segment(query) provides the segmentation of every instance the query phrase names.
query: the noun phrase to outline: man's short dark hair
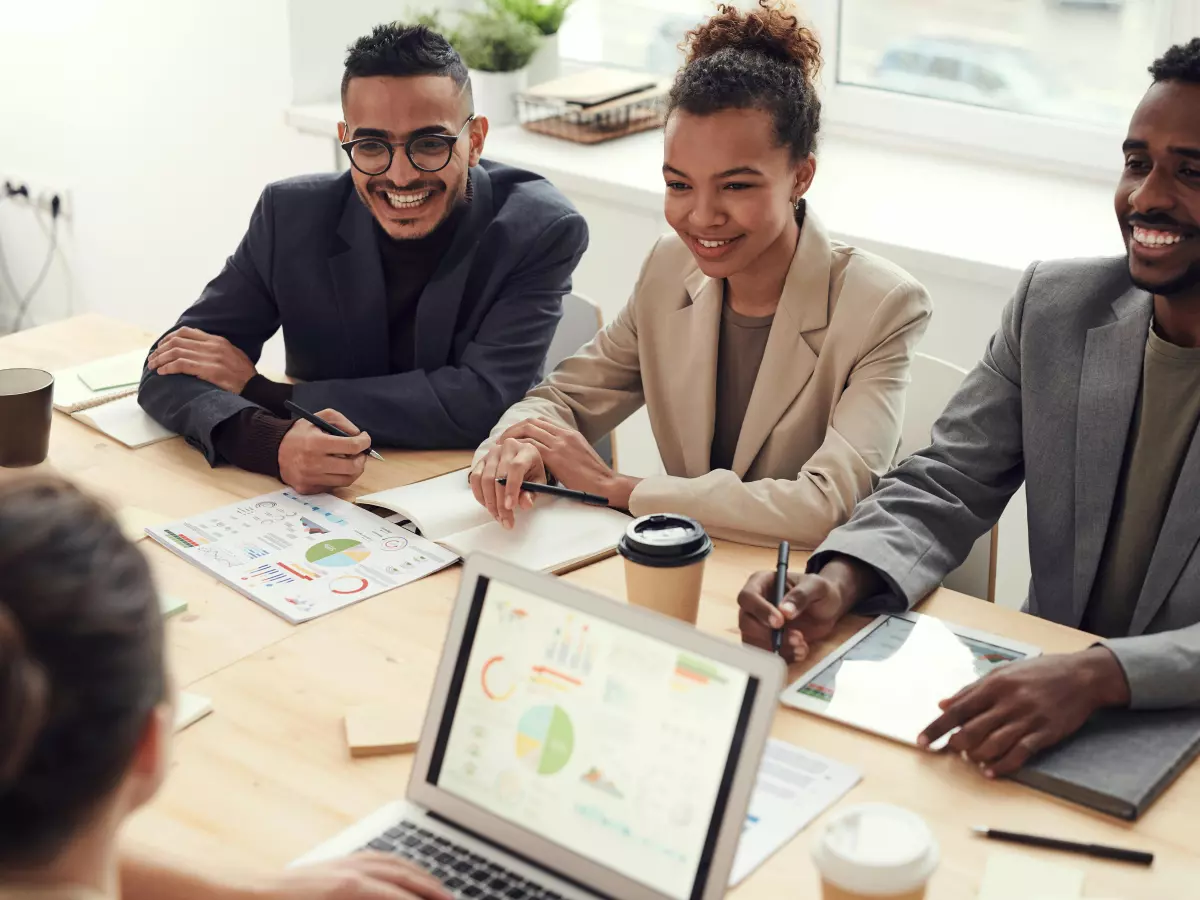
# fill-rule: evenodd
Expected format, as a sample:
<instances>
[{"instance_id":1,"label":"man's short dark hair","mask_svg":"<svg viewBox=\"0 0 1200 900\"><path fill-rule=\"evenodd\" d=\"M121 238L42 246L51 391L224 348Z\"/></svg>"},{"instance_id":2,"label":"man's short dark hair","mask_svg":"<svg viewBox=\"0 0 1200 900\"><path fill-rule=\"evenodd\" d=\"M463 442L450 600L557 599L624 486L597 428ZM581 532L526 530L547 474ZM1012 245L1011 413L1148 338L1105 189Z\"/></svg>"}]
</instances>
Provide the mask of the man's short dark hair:
<instances>
[{"instance_id":1,"label":"man's short dark hair","mask_svg":"<svg viewBox=\"0 0 1200 900\"><path fill-rule=\"evenodd\" d=\"M398 23L388 23L376 26L369 35L360 38L348 48L340 93L344 101L349 82L354 77L432 75L452 78L461 89L465 84L470 94L468 71L460 56L445 37L423 24L405 25Z\"/></svg>"},{"instance_id":2,"label":"man's short dark hair","mask_svg":"<svg viewBox=\"0 0 1200 900\"><path fill-rule=\"evenodd\" d=\"M1200 36L1185 44L1173 46L1160 58L1155 61L1149 69L1155 83L1167 81L1181 81L1194 84L1200 84Z\"/></svg>"}]
</instances>

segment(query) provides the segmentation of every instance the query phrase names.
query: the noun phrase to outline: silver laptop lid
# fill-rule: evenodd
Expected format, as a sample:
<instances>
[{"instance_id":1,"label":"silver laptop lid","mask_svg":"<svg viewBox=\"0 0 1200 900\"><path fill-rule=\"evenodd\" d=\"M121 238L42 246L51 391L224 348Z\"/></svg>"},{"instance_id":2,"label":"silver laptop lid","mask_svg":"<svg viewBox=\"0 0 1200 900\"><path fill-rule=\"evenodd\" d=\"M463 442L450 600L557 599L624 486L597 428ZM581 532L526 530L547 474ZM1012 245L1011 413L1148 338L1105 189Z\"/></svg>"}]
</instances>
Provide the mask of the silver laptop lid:
<instances>
[{"instance_id":1,"label":"silver laptop lid","mask_svg":"<svg viewBox=\"0 0 1200 900\"><path fill-rule=\"evenodd\" d=\"M785 672L779 658L701 633L690 626L583 591L556 578L533 573L488 557L475 555L466 564L408 793L411 800L447 820L596 893L633 900L703 900L723 896L753 783Z\"/></svg>"}]
</instances>

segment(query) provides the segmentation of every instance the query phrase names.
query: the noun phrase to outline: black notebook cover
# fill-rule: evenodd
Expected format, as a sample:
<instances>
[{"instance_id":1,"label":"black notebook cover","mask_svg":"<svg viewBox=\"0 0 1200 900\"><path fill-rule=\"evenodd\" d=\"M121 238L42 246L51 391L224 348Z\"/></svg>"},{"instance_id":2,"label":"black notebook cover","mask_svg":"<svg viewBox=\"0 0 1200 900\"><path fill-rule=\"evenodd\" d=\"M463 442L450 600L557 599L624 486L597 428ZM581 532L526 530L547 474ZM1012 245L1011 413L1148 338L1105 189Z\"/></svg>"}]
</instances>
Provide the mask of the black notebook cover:
<instances>
[{"instance_id":1,"label":"black notebook cover","mask_svg":"<svg viewBox=\"0 0 1200 900\"><path fill-rule=\"evenodd\" d=\"M1013 776L1014 780L1034 788L1127 820L1136 820L1200 752L1200 709L1158 711L1106 710L1094 715L1078 733L1063 743L1039 755Z\"/></svg>"}]
</instances>

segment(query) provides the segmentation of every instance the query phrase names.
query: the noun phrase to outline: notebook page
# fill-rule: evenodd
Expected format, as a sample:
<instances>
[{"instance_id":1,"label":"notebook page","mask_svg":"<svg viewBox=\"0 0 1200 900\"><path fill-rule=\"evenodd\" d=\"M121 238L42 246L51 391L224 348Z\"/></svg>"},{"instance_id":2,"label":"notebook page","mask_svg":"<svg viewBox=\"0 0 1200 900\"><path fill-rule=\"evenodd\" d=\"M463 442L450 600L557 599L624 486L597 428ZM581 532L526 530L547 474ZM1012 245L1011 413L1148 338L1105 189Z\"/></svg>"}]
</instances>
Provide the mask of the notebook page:
<instances>
[{"instance_id":1,"label":"notebook page","mask_svg":"<svg viewBox=\"0 0 1200 900\"><path fill-rule=\"evenodd\" d=\"M418 526L423 537L439 542L452 535L493 521L485 508L476 501L468 483L468 469L461 469L429 480L358 497L356 503L382 507L402 514Z\"/></svg>"},{"instance_id":2,"label":"notebook page","mask_svg":"<svg viewBox=\"0 0 1200 900\"><path fill-rule=\"evenodd\" d=\"M133 449L173 437L176 435L155 421L139 406L135 395L130 395L76 414L74 417Z\"/></svg>"},{"instance_id":3,"label":"notebook page","mask_svg":"<svg viewBox=\"0 0 1200 900\"><path fill-rule=\"evenodd\" d=\"M84 385L94 392L99 392L115 388L135 386L139 384L148 352L142 348L126 353L95 361L76 367L75 374Z\"/></svg>"},{"instance_id":4,"label":"notebook page","mask_svg":"<svg viewBox=\"0 0 1200 900\"><path fill-rule=\"evenodd\" d=\"M614 510L589 506L572 500L539 498L533 510L517 512L515 528L508 530L490 518L488 523L450 536L439 542L464 557L473 552L480 551L505 559L530 569L551 572L614 550L630 521L629 517Z\"/></svg>"}]
</instances>

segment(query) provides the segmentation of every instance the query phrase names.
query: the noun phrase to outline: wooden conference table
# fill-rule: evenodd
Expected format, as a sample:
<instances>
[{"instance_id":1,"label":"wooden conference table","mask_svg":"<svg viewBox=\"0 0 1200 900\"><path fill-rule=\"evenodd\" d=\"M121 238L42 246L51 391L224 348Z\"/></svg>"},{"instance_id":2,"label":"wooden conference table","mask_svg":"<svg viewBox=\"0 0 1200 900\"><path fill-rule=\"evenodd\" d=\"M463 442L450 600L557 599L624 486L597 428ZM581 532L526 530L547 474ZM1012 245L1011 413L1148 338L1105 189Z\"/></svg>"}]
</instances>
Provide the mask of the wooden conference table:
<instances>
[{"instance_id":1,"label":"wooden conference table","mask_svg":"<svg viewBox=\"0 0 1200 900\"><path fill-rule=\"evenodd\" d=\"M403 794L412 759L405 755L352 761L344 745L341 717L349 706L376 701L424 705L460 574L457 567L298 627L289 625L148 540L141 543L162 589L187 599L189 610L167 624L172 669L180 686L212 698L216 713L179 735L171 776L162 794L129 825L131 843L205 865L282 866L350 823ZM930 887L933 900L976 897L987 855L1000 846L971 837L969 827L980 824L1152 850L1157 858L1152 870L1074 856L1045 857L1086 871L1085 897L1186 898L1200 890L1200 769L1193 766L1137 824L1124 824L1008 782L990 783L957 757L923 753L780 706L773 735L860 768L865 777L843 802L884 801L906 806L926 817L941 844L943 861ZM224 467L213 469L179 438L133 452L65 415L55 412L49 461L38 469L60 472L119 505L134 505L174 518L279 488L273 480ZM0 339L0 367L33 366L52 370L149 344L153 335L100 316L83 316ZM1049 653L1086 648L1092 639L1083 633L943 589L924 602L921 611L1042 646ZM736 641L736 594L750 571L774 567L773 551L719 541L706 573L699 627ZM819 819L732 893L737 898L816 897L819 891L808 848ZM344 497L427 478L466 465L469 452L385 452L386 463L370 462L364 477ZM610 558L563 577L614 598L625 598L620 559ZM862 624L849 620L817 654L825 653ZM15 477L20 470L0 470L0 477Z\"/></svg>"}]
</instances>

